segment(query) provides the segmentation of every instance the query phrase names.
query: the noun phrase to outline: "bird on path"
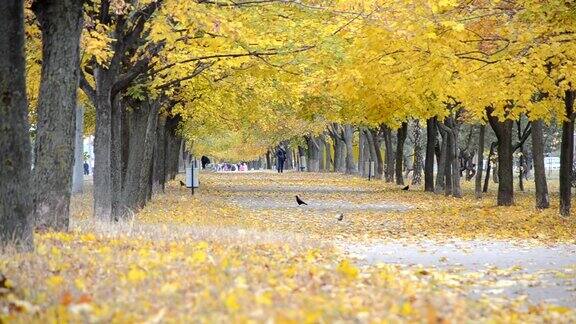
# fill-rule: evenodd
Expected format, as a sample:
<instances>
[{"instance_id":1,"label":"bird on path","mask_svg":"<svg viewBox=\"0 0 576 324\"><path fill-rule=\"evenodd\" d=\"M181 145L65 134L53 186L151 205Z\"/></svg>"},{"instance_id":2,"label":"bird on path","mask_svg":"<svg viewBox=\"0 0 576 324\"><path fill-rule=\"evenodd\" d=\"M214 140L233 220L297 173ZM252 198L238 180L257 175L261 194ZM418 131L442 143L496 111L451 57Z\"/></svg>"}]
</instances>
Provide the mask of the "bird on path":
<instances>
[{"instance_id":1,"label":"bird on path","mask_svg":"<svg viewBox=\"0 0 576 324\"><path fill-rule=\"evenodd\" d=\"M400 190L407 191L409 190L409 185L406 186Z\"/></svg>"},{"instance_id":2,"label":"bird on path","mask_svg":"<svg viewBox=\"0 0 576 324\"><path fill-rule=\"evenodd\" d=\"M297 196L299 195L296 195L295 198L296 198L296 202L297 202L299 206L302 205L309 205L306 203Z\"/></svg>"},{"instance_id":3,"label":"bird on path","mask_svg":"<svg viewBox=\"0 0 576 324\"><path fill-rule=\"evenodd\" d=\"M337 219L338 221L342 221L344 218L344 214L342 213L340 213L339 217Z\"/></svg>"},{"instance_id":4,"label":"bird on path","mask_svg":"<svg viewBox=\"0 0 576 324\"><path fill-rule=\"evenodd\" d=\"M186 184L182 181L180 181L180 185L182 186L186 186Z\"/></svg>"}]
</instances>

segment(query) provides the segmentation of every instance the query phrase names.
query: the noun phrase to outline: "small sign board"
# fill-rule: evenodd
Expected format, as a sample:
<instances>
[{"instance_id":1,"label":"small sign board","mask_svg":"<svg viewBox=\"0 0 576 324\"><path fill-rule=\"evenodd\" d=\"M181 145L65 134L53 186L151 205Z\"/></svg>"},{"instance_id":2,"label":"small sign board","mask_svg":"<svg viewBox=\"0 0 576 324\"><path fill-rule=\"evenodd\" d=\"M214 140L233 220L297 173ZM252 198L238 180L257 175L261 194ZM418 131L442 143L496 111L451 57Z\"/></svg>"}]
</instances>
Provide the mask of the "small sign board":
<instances>
[{"instance_id":1,"label":"small sign board","mask_svg":"<svg viewBox=\"0 0 576 324\"><path fill-rule=\"evenodd\" d=\"M186 187L189 188L198 188L199 186L199 166L196 159L193 159L190 165L186 166Z\"/></svg>"}]
</instances>

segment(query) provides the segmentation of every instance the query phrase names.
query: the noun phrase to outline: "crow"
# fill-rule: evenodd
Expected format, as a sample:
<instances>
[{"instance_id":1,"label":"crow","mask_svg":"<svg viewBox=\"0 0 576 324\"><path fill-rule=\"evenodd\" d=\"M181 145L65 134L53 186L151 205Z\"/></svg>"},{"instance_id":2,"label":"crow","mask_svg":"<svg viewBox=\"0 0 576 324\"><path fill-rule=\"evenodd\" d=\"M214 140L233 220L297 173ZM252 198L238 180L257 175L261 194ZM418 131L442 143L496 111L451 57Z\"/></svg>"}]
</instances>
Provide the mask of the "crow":
<instances>
[{"instance_id":1,"label":"crow","mask_svg":"<svg viewBox=\"0 0 576 324\"><path fill-rule=\"evenodd\" d=\"M308 204L301 200L298 196L297 194L295 197L296 198L296 202L297 202L299 206L302 205L308 205Z\"/></svg>"},{"instance_id":2,"label":"crow","mask_svg":"<svg viewBox=\"0 0 576 324\"><path fill-rule=\"evenodd\" d=\"M342 213L340 213L339 217L337 219L338 221L342 221L344 218L344 214Z\"/></svg>"},{"instance_id":3,"label":"crow","mask_svg":"<svg viewBox=\"0 0 576 324\"><path fill-rule=\"evenodd\" d=\"M186 186L186 184L182 181L180 181L180 185L182 186Z\"/></svg>"},{"instance_id":4,"label":"crow","mask_svg":"<svg viewBox=\"0 0 576 324\"><path fill-rule=\"evenodd\" d=\"M408 185L403 188L401 189L404 191L408 191L409 189L409 185Z\"/></svg>"}]
</instances>

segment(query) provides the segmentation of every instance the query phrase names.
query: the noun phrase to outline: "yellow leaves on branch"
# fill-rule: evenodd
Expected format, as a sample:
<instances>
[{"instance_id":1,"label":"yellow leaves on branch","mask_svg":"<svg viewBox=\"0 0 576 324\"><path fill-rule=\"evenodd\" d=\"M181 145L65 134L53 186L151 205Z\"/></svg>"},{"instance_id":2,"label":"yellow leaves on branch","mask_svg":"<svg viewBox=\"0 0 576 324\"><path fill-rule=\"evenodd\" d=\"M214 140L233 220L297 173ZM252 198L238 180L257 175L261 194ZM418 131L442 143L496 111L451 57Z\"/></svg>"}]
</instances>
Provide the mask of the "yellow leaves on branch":
<instances>
[{"instance_id":1,"label":"yellow leaves on branch","mask_svg":"<svg viewBox=\"0 0 576 324\"><path fill-rule=\"evenodd\" d=\"M105 25L101 24L97 24L94 29L85 32L82 37L82 46L83 50L87 57L93 57L100 65L104 66L108 66L110 59L112 58L113 52L111 48L111 43L115 40L109 36L110 32L109 27Z\"/></svg>"}]
</instances>

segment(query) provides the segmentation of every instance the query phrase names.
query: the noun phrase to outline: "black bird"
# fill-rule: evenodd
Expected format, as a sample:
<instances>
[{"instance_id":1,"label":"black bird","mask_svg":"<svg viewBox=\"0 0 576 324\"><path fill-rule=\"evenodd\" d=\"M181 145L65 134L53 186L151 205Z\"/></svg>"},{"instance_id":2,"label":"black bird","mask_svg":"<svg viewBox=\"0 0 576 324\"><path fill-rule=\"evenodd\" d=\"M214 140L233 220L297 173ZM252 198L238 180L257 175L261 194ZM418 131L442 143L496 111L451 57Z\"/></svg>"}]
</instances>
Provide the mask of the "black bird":
<instances>
[{"instance_id":1,"label":"black bird","mask_svg":"<svg viewBox=\"0 0 576 324\"><path fill-rule=\"evenodd\" d=\"M180 181L180 185L182 186L186 186L186 184L182 181Z\"/></svg>"},{"instance_id":2,"label":"black bird","mask_svg":"<svg viewBox=\"0 0 576 324\"><path fill-rule=\"evenodd\" d=\"M342 213L341 212L337 220L340 221L342 221L344 218L344 214Z\"/></svg>"},{"instance_id":3,"label":"black bird","mask_svg":"<svg viewBox=\"0 0 576 324\"><path fill-rule=\"evenodd\" d=\"M308 205L308 204L301 200L298 196L297 194L295 197L296 198L296 202L297 202L299 206L302 205Z\"/></svg>"},{"instance_id":4,"label":"black bird","mask_svg":"<svg viewBox=\"0 0 576 324\"><path fill-rule=\"evenodd\" d=\"M404 191L408 191L409 189L409 185L408 185L403 188L401 189Z\"/></svg>"}]
</instances>

